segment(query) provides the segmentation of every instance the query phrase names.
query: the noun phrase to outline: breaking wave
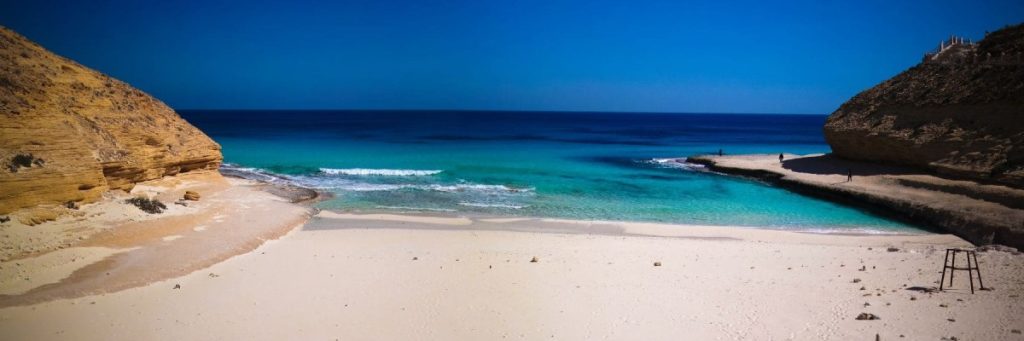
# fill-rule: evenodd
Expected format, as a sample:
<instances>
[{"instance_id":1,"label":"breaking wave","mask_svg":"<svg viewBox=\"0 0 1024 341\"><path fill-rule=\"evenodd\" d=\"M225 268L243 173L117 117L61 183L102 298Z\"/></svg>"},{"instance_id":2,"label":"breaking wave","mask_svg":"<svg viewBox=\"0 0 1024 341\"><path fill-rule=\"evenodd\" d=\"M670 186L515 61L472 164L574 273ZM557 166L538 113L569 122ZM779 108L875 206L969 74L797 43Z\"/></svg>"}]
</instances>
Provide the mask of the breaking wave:
<instances>
[{"instance_id":1,"label":"breaking wave","mask_svg":"<svg viewBox=\"0 0 1024 341\"><path fill-rule=\"evenodd\" d=\"M219 172L226 176L231 176L240 178L260 181L279 184L289 184L292 182L287 178L262 169L249 167L243 167L233 164L225 163L220 166Z\"/></svg>"},{"instance_id":2,"label":"breaking wave","mask_svg":"<svg viewBox=\"0 0 1024 341\"><path fill-rule=\"evenodd\" d=\"M686 162L686 158L656 158L648 160L643 161L643 162L655 165L659 167L670 168L674 168L694 171L699 170L704 170L707 168L703 165L690 163Z\"/></svg>"},{"instance_id":3,"label":"breaking wave","mask_svg":"<svg viewBox=\"0 0 1024 341\"><path fill-rule=\"evenodd\" d=\"M355 168L342 169L326 168L319 168L320 172L330 175L341 175L364 176L426 176L435 175L444 171L442 170L422 170L400 169L377 169Z\"/></svg>"},{"instance_id":4,"label":"breaking wave","mask_svg":"<svg viewBox=\"0 0 1024 341\"><path fill-rule=\"evenodd\" d=\"M476 207L485 208L494 208L517 209L522 209L530 206L528 205L524 205L502 204L482 203L466 202L459 202L458 204L462 206Z\"/></svg>"}]
</instances>

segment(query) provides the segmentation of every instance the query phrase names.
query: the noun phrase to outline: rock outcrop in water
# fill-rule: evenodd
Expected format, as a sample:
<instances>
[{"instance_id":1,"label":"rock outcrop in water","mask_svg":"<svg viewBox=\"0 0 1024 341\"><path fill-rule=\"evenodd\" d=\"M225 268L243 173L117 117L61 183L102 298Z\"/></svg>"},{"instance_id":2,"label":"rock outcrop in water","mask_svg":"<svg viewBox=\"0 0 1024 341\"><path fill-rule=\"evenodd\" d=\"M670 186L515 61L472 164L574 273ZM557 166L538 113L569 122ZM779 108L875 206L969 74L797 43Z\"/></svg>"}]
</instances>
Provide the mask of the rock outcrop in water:
<instances>
[{"instance_id":1,"label":"rock outcrop in water","mask_svg":"<svg viewBox=\"0 0 1024 341\"><path fill-rule=\"evenodd\" d=\"M164 103L122 82L56 55L7 28L0 27L0 166L0 214L41 204L65 204L70 201L89 202L98 199L104 191L111 189L130 190L136 183L194 170L217 169L222 160L219 145L180 117Z\"/></svg>"},{"instance_id":2,"label":"rock outcrop in water","mask_svg":"<svg viewBox=\"0 0 1024 341\"><path fill-rule=\"evenodd\" d=\"M825 137L835 155L853 160L918 167L944 175L1000 183L1024 188L1024 24L1005 28L989 34L976 45L961 39L954 39L934 53L927 56L923 62L886 81L853 97L830 116L824 128Z\"/></svg>"}]
</instances>

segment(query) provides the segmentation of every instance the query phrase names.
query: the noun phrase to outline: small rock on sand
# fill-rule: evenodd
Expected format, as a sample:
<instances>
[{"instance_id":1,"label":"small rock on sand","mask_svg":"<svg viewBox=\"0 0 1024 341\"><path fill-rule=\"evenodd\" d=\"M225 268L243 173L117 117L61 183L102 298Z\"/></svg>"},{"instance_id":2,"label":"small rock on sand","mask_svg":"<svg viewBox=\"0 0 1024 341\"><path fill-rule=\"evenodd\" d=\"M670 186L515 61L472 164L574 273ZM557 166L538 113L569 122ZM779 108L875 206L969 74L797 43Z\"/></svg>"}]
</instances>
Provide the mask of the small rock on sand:
<instances>
[{"instance_id":1,"label":"small rock on sand","mask_svg":"<svg viewBox=\"0 0 1024 341\"><path fill-rule=\"evenodd\" d=\"M662 265L660 261L657 261L652 264L656 267L660 267Z\"/></svg>"},{"instance_id":2,"label":"small rock on sand","mask_svg":"<svg viewBox=\"0 0 1024 341\"><path fill-rule=\"evenodd\" d=\"M537 263L539 261L537 257L531 257L533 258L529 261L532 263Z\"/></svg>"},{"instance_id":3,"label":"small rock on sand","mask_svg":"<svg viewBox=\"0 0 1024 341\"><path fill-rule=\"evenodd\" d=\"M175 289L179 289L181 288L180 284L174 284L176 285L172 288Z\"/></svg>"},{"instance_id":4,"label":"small rock on sand","mask_svg":"<svg viewBox=\"0 0 1024 341\"><path fill-rule=\"evenodd\" d=\"M888 247L887 250L887 252L897 252L901 249L894 247Z\"/></svg>"},{"instance_id":5,"label":"small rock on sand","mask_svg":"<svg viewBox=\"0 0 1024 341\"><path fill-rule=\"evenodd\" d=\"M184 200L197 201L200 199L200 194L194 191L186 191L183 197Z\"/></svg>"},{"instance_id":6,"label":"small rock on sand","mask_svg":"<svg viewBox=\"0 0 1024 341\"><path fill-rule=\"evenodd\" d=\"M860 313L856 318L856 320L876 320L880 319L879 317L873 314L869 313Z\"/></svg>"}]
</instances>

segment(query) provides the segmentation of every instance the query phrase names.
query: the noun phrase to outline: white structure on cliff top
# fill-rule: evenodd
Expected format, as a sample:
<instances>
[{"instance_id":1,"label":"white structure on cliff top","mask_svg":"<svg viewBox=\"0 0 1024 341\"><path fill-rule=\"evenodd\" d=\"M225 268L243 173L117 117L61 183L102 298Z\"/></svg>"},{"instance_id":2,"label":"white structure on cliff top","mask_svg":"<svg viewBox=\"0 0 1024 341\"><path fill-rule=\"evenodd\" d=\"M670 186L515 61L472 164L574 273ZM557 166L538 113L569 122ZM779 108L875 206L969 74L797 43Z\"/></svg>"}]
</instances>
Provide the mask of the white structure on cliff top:
<instances>
[{"instance_id":1,"label":"white structure on cliff top","mask_svg":"<svg viewBox=\"0 0 1024 341\"><path fill-rule=\"evenodd\" d=\"M972 49L977 45L969 39L950 35L949 39L941 41L938 47L934 50L925 54L923 61L935 61L937 60L949 51L963 51L966 49Z\"/></svg>"}]
</instances>

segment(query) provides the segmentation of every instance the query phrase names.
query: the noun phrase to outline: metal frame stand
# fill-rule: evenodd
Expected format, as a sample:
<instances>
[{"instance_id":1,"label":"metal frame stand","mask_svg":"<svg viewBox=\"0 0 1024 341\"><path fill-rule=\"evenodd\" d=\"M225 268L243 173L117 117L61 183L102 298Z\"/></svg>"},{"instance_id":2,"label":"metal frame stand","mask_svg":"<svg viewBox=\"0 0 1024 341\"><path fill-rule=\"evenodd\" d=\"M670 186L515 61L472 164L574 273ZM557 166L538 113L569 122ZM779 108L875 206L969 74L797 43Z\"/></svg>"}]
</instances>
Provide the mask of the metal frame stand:
<instances>
[{"instance_id":1,"label":"metal frame stand","mask_svg":"<svg viewBox=\"0 0 1024 341\"><path fill-rule=\"evenodd\" d=\"M949 269L949 286L952 286L953 282L954 272L958 270L964 270L968 271L971 290L972 295L974 293L973 274L977 273L979 284L979 289L985 290L984 288L976 255L975 251L960 249L947 249L944 261L942 276L940 279L940 285L939 290L942 291L946 275L946 270ZM956 268L955 264L957 253L965 253L967 261L967 267Z\"/></svg>"}]
</instances>

